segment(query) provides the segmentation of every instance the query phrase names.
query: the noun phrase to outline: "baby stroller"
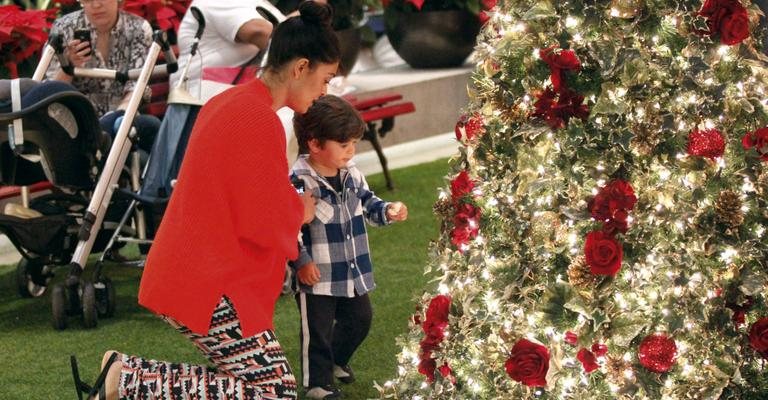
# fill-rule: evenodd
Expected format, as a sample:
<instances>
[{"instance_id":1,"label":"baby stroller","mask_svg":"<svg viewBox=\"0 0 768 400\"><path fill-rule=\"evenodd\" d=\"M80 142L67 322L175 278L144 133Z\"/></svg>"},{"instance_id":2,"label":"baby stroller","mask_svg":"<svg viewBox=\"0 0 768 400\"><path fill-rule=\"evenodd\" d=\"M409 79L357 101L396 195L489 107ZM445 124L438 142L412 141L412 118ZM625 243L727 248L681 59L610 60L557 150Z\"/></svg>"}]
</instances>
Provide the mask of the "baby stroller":
<instances>
[{"instance_id":1,"label":"baby stroller","mask_svg":"<svg viewBox=\"0 0 768 400\"><path fill-rule=\"evenodd\" d=\"M137 79L137 84L113 143L106 157L101 156L101 129L93 106L88 99L69 84L54 81L40 82L53 56L63 54L62 38L54 36L50 38L32 79L13 80L0 83L0 96L8 85L8 100L0 99L0 121L8 126L8 137L0 137L0 175L3 184L23 186L46 180L54 185L53 193L33 199L19 208L24 212L14 215L0 215L0 231L6 234L23 257L17 268L18 276L28 279L29 295L42 295L52 274L52 267L70 262L69 274L64 283L55 285L51 291L53 324L56 329L65 329L68 315L82 315L84 327L95 327L98 316L112 316L115 308L115 293L111 281L97 269L90 283L80 278L90 251L102 252L106 249L119 217L127 206L127 199L122 207L112 207L112 215L105 217L114 191L132 147L131 127L143 93L151 74L166 74L176 69L175 57L162 32L156 34L143 68L130 71L73 68L60 56L62 68L71 75L113 79ZM162 48L168 64L155 69L155 63Z\"/></svg>"}]
</instances>

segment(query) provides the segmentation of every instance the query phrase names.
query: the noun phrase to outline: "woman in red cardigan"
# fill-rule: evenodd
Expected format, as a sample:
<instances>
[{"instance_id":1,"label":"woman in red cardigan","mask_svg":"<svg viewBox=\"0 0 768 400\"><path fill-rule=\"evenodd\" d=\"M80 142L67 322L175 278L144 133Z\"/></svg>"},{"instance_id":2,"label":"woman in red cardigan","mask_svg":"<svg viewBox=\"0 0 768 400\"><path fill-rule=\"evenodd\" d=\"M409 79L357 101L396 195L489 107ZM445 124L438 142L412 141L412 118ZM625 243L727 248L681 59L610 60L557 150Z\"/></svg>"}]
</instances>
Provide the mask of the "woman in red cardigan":
<instances>
[{"instance_id":1,"label":"woman in red cardigan","mask_svg":"<svg viewBox=\"0 0 768 400\"><path fill-rule=\"evenodd\" d=\"M286 260L297 256L296 240L301 224L314 218L314 203L309 195L299 196L289 182L283 129L275 110L285 106L303 114L314 100L325 94L327 83L336 73L340 53L336 37L330 26L331 9L325 4L306 1L299 6L300 15L287 20L275 28L266 68L261 78L226 91L210 100L202 109L195 124L175 189L147 260L139 292L139 303L160 316L194 343L217 368L211 372L205 366L162 362L111 352L105 354L102 373L93 388L76 380L78 388L101 399L136 398L295 399L296 380L274 335L272 318L275 304L281 290Z\"/></svg>"}]
</instances>

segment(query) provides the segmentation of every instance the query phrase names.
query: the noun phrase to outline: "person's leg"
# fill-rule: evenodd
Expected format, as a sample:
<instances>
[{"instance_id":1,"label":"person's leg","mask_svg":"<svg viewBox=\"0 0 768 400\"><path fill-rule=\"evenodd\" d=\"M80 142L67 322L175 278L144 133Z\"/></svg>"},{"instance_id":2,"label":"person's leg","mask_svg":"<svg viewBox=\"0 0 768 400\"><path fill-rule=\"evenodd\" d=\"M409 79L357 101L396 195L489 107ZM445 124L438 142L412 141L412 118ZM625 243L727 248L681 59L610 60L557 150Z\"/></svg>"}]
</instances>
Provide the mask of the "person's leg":
<instances>
[{"instance_id":1,"label":"person's leg","mask_svg":"<svg viewBox=\"0 0 768 400\"><path fill-rule=\"evenodd\" d=\"M133 126L135 127L138 140L138 147L150 154L150 152L161 123L160 119L152 115L138 114L134 117ZM99 120L102 131L107 133L112 140L116 136L119 126L115 126L117 120L125 115L125 110L116 110L104 114Z\"/></svg>"},{"instance_id":2,"label":"person's leg","mask_svg":"<svg viewBox=\"0 0 768 400\"><path fill-rule=\"evenodd\" d=\"M301 320L300 333L300 356L302 371L302 383L305 388L324 387L333 384L332 370L333 364L333 357L331 345L336 297L330 296L319 296L300 292L296 296Z\"/></svg>"},{"instance_id":3,"label":"person's leg","mask_svg":"<svg viewBox=\"0 0 768 400\"><path fill-rule=\"evenodd\" d=\"M159 130L161 124L161 120L152 115L141 114L136 117L133 125L137 128L138 144L139 148L150 154L156 136Z\"/></svg>"},{"instance_id":4,"label":"person's leg","mask_svg":"<svg viewBox=\"0 0 768 400\"><path fill-rule=\"evenodd\" d=\"M243 337L240 322L235 310L230 301L225 296L213 313L210 327L207 337L190 332L186 327L179 327L180 332L189 337L210 361L216 365L217 371L236 378L251 388L257 389L263 399L295 399L297 395L297 383L286 357L273 331L267 330L249 337Z\"/></svg>"},{"instance_id":5,"label":"person's leg","mask_svg":"<svg viewBox=\"0 0 768 400\"><path fill-rule=\"evenodd\" d=\"M355 351L363 342L369 332L372 320L372 308L368 294L351 298L339 298L337 303L336 312L336 324L334 328L332 343L333 355L335 364L341 367L346 367Z\"/></svg>"},{"instance_id":6,"label":"person's leg","mask_svg":"<svg viewBox=\"0 0 768 400\"><path fill-rule=\"evenodd\" d=\"M99 394L98 400L115 400L118 399L118 391L120 375L123 364L121 361L123 355L118 355L118 358L109 366L109 370L106 376L103 394L106 395L104 399ZM100 368L103 370L111 355L117 352L109 350L105 353L102 360Z\"/></svg>"},{"instance_id":7,"label":"person's leg","mask_svg":"<svg viewBox=\"0 0 768 400\"><path fill-rule=\"evenodd\" d=\"M224 297L214 312L208 335L197 335L171 318L164 319L190 339L216 366L215 370L196 365L161 362L123 355L123 365L119 380L119 398L149 398L172 399L203 398L210 396L232 399L287 399L292 400L296 398L296 382L286 358L273 332L268 330L249 337L242 337L240 322L229 300Z\"/></svg>"},{"instance_id":8,"label":"person's leg","mask_svg":"<svg viewBox=\"0 0 768 400\"><path fill-rule=\"evenodd\" d=\"M108 112L99 118L99 123L101 127L102 131L109 134L111 138L115 138L116 130L114 126L117 119L123 116L125 112L122 110Z\"/></svg>"}]
</instances>

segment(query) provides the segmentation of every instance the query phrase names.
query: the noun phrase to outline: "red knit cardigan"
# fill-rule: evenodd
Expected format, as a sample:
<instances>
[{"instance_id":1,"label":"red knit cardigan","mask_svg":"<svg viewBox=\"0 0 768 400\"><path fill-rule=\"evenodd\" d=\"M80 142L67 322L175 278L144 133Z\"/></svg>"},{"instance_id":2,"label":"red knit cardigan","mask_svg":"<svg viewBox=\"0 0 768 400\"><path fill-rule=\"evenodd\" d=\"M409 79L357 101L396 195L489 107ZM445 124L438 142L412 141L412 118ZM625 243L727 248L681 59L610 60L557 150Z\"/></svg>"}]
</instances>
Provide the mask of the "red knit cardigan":
<instances>
[{"instance_id":1,"label":"red knit cardigan","mask_svg":"<svg viewBox=\"0 0 768 400\"><path fill-rule=\"evenodd\" d=\"M231 300L239 316L244 336L250 336L273 327L274 306L280 292L287 260L297 256L297 237L303 217L303 204L288 180L285 134L277 115L271 108L272 99L266 86L258 79L247 84L235 87L212 99L202 108L195 124L175 188L147 259L139 291L139 303L156 313L174 318L196 333L204 334L208 332L213 310L224 294Z\"/></svg>"}]
</instances>

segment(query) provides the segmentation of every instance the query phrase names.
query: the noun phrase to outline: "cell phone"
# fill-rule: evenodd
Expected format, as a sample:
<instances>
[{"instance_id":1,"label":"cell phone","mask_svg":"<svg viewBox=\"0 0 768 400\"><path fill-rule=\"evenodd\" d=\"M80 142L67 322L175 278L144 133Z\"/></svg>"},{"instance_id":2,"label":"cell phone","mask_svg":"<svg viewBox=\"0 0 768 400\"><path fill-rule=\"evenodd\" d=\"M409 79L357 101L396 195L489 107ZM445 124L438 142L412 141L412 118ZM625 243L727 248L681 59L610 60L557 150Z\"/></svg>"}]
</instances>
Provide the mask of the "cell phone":
<instances>
[{"instance_id":1,"label":"cell phone","mask_svg":"<svg viewBox=\"0 0 768 400\"><path fill-rule=\"evenodd\" d=\"M305 191L305 186L304 181L296 176L292 176L290 180L291 180L291 183L299 194L303 194Z\"/></svg>"},{"instance_id":2,"label":"cell phone","mask_svg":"<svg viewBox=\"0 0 768 400\"><path fill-rule=\"evenodd\" d=\"M75 30L73 36L73 38L81 41L82 42L88 42L90 47L91 38L90 31L91 30Z\"/></svg>"}]
</instances>

